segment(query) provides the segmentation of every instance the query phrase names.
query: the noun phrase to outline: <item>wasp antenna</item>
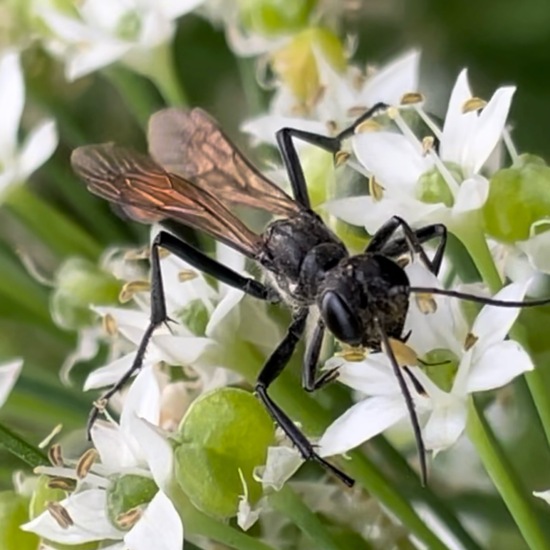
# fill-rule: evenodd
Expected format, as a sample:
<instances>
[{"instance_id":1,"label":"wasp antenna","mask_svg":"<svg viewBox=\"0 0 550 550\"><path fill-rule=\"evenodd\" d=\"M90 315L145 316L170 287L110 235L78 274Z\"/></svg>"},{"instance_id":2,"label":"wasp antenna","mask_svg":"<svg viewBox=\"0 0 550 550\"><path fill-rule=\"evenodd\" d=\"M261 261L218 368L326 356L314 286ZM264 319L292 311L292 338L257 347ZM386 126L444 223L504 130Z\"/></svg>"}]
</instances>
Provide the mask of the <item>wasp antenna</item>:
<instances>
[{"instance_id":1,"label":"wasp antenna","mask_svg":"<svg viewBox=\"0 0 550 550\"><path fill-rule=\"evenodd\" d=\"M416 293L433 294L447 296L487 305L494 305L502 307L532 307L550 304L550 298L524 301L507 301L484 297L452 290L430 287L409 287L409 292Z\"/></svg>"}]
</instances>

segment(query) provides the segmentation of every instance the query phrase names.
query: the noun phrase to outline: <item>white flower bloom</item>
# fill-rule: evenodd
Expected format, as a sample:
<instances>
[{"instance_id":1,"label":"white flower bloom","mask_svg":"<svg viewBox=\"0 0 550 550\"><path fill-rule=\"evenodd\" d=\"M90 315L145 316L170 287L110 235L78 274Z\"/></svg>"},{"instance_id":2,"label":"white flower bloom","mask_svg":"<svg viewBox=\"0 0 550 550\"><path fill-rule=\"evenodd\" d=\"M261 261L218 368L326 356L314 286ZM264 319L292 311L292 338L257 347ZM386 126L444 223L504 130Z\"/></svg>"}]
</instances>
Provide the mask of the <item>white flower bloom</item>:
<instances>
[{"instance_id":1,"label":"white flower bloom","mask_svg":"<svg viewBox=\"0 0 550 550\"><path fill-rule=\"evenodd\" d=\"M20 374L23 364L23 359L16 359L14 360L0 365L0 407L2 407L6 401Z\"/></svg>"},{"instance_id":2,"label":"white flower bloom","mask_svg":"<svg viewBox=\"0 0 550 550\"><path fill-rule=\"evenodd\" d=\"M546 503L550 504L550 490L545 490L547 491L533 491L533 495L545 501Z\"/></svg>"},{"instance_id":3,"label":"white flower bloom","mask_svg":"<svg viewBox=\"0 0 550 550\"><path fill-rule=\"evenodd\" d=\"M123 61L137 68L146 67L155 48L170 41L175 31L175 19L195 9L204 0L113 0L107 3L102 0L86 0L75 5L77 16L72 16L66 11L61 11L55 2L48 2L37 10L53 35L46 38L45 43L52 54L65 61L67 80L74 80L119 60Z\"/></svg>"},{"instance_id":4,"label":"white flower bloom","mask_svg":"<svg viewBox=\"0 0 550 550\"><path fill-rule=\"evenodd\" d=\"M468 395L472 393L502 387L518 375L533 369L532 361L518 342L505 339L519 313L519 308L500 308L496 306L484 306L469 330L458 308L451 307L438 297L438 307L434 314L424 315L413 305L406 325L413 331L407 343L421 358L433 350L446 350L455 360L457 368L450 390L446 392L433 382L423 370L417 367L408 367L425 391L427 395L418 395L405 374L419 417L429 415L423 429L423 437L427 449L437 452L453 445L463 432L466 424ZM338 357L328 361L327 368L340 367L339 380L349 386L364 393L367 397L353 406L329 427L320 441L320 455L325 456L346 452L408 416L407 409L387 356L382 353L374 353L361 362L347 362ZM510 301L523 300L527 283L516 283L503 288L494 299Z\"/></svg>"},{"instance_id":5,"label":"white flower bloom","mask_svg":"<svg viewBox=\"0 0 550 550\"><path fill-rule=\"evenodd\" d=\"M389 104L398 105L402 96L407 93L417 91L418 87L418 68L421 54L417 51L411 51L384 66L371 77L358 86L359 77L356 70L351 69L346 74L341 74L334 70L321 54L317 53L317 64L320 76L320 85L323 91L318 101L312 107L307 117L296 117L296 100L290 89L281 84L272 102L269 114L252 119L242 125L242 130L250 134L258 141L276 145L275 133L284 126L325 135L328 131L328 124L341 130L352 121L358 110L364 111L381 101ZM302 148L304 144L297 140L297 145Z\"/></svg>"},{"instance_id":6,"label":"white flower bloom","mask_svg":"<svg viewBox=\"0 0 550 550\"><path fill-rule=\"evenodd\" d=\"M74 468L62 467L40 467L36 472L77 480L77 488L70 496L59 503L68 513L74 524L62 528L48 511L22 526L23 530L31 531L49 540L63 544L79 544L91 541L112 540L123 540L126 548L130 550L148 550L153 547L162 550L181 550L183 543L183 528L178 513L165 493L172 475L173 459L171 446L156 428L160 417L160 388L152 369L144 369L138 376L129 390L121 416L119 425L97 422L92 429L92 439L101 461L94 465L83 479L78 479ZM160 490L145 507L136 523L126 532L112 524L107 515L107 498L112 476L130 474L153 478Z\"/></svg>"},{"instance_id":7,"label":"white flower bloom","mask_svg":"<svg viewBox=\"0 0 550 550\"><path fill-rule=\"evenodd\" d=\"M468 83L466 69L460 73L451 95L443 129L439 130L432 124L440 141L440 154L430 149L427 154L423 146L401 119L402 134L384 131L359 133L352 137L352 144L356 157L364 168L374 176L383 189L382 197L364 196L346 198L333 201L327 206L330 212L351 224L364 226L371 234L392 215L400 215L413 225L422 223L445 222L482 207L488 197L488 180L479 173L501 139L515 88L511 86L499 88L481 112L473 111L463 113L463 107L472 96ZM421 177L434 170L438 171L441 186L447 188L439 190L439 202L424 202ZM442 201L446 194L447 200L448 205Z\"/></svg>"},{"instance_id":8,"label":"white flower bloom","mask_svg":"<svg viewBox=\"0 0 550 550\"><path fill-rule=\"evenodd\" d=\"M19 54L14 51L5 51L0 58L0 103L1 107L0 118L0 197L6 194L11 186L22 183L51 156L57 146L58 138L54 121L50 119L44 120L32 129L27 136L22 145L19 144L18 135L24 104L25 92L23 76Z\"/></svg>"},{"instance_id":9,"label":"white flower bloom","mask_svg":"<svg viewBox=\"0 0 550 550\"><path fill-rule=\"evenodd\" d=\"M143 369L162 361L170 365L190 367L200 380L187 382L188 387L203 392L239 381L240 377L229 369L246 359L243 355L243 342L271 351L281 336L279 326L265 314L265 305L254 299L242 300L244 293L220 283L216 289L208 283L203 274L171 253L161 259L161 266L168 316L175 321L157 328L152 338L143 363ZM111 307L98 307L94 309L102 316L109 315L115 322L118 332L129 344L131 350L90 374L85 385L85 389L99 388L115 383L130 367L134 360L137 348L149 323L150 309L149 292L135 295L135 301L140 309L127 309ZM217 259L239 272L244 272L244 257L224 245L218 245ZM156 233L156 229L152 230L152 238Z\"/></svg>"}]
</instances>

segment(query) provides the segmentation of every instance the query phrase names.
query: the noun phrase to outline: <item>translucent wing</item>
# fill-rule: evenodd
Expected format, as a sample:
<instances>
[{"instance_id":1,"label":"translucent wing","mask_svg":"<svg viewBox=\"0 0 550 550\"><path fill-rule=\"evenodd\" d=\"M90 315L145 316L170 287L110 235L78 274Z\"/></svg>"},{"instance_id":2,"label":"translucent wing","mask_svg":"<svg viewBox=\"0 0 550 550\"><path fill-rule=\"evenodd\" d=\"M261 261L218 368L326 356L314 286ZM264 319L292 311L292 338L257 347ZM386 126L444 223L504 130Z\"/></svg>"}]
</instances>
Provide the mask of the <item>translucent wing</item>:
<instances>
[{"instance_id":1,"label":"translucent wing","mask_svg":"<svg viewBox=\"0 0 550 550\"><path fill-rule=\"evenodd\" d=\"M157 112L149 120L148 138L150 154L167 170L187 178L216 196L222 197L224 202L243 205L264 210L282 216L289 216L298 212L300 208L297 203L275 184L266 178L251 164L225 135L214 120L204 111L197 108L190 111L185 111L175 108L169 108Z\"/></svg>"},{"instance_id":2,"label":"translucent wing","mask_svg":"<svg viewBox=\"0 0 550 550\"><path fill-rule=\"evenodd\" d=\"M117 205L131 218L143 223L152 223L167 219L173 219L185 225L201 230L250 257L254 257L258 249L260 238L235 217L220 201L206 190L183 178L167 172L149 157L112 144L81 146L72 152L71 161L74 170L86 183L91 192Z\"/></svg>"}]
</instances>

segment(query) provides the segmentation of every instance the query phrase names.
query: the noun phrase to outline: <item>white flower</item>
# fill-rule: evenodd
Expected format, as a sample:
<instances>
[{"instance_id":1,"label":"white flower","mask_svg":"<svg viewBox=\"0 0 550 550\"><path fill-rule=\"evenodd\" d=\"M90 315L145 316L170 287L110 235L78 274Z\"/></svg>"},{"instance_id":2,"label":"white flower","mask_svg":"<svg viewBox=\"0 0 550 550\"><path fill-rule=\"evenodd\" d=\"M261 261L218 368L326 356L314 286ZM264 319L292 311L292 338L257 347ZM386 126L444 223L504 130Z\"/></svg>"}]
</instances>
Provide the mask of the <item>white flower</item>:
<instances>
[{"instance_id":1,"label":"white flower","mask_svg":"<svg viewBox=\"0 0 550 550\"><path fill-rule=\"evenodd\" d=\"M78 16L71 16L67 11L62 11L52 2L38 8L38 12L53 35L46 38L46 45L52 54L64 60L66 65L66 76L68 80L74 80L119 60L138 68L148 66L149 56L156 47L169 42L175 31L175 19L182 15L191 11L201 4L203 0L112 0L108 2L101 0L85 0L74 5Z\"/></svg>"},{"instance_id":2,"label":"white flower","mask_svg":"<svg viewBox=\"0 0 550 550\"><path fill-rule=\"evenodd\" d=\"M352 145L357 159L382 187L382 197L364 196L339 199L329 204L328 208L331 213L354 225L362 225L371 233L393 215L403 216L410 224L449 222L453 217L482 208L488 196L488 180L479 173L501 139L515 88L511 86L499 88L480 113L474 110L464 113L463 108L472 95L468 84L466 70L462 70L457 80L450 98L444 126L442 131L431 125L440 141L440 151L439 155L432 149L427 152L398 114L396 119L404 134L383 131L358 133L352 139ZM445 189L440 192L438 202L425 202L420 178L435 169L439 173L440 183ZM451 204L447 206L443 201L444 195Z\"/></svg>"},{"instance_id":3,"label":"white flower","mask_svg":"<svg viewBox=\"0 0 550 550\"><path fill-rule=\"evenodd\" d=\"M427 449L437 452L453 445L463 432L466 424L468 394L502 387L521 373L534 369L531 360L518 342L505 339L519 312L519 308L503 308L495 306L484 306L469 330L459 309L446 304L437 297L437 312L424 316L416 307L412 307L407 324L413 331L407 343L421 357L435 350L445 350L458 366L449 391L445 391L433 382L424 371L417 367L408 367L427 394L419 396L404 373L420 417L428 414L428 419L423 428L423 437ZM367 397L350 408L327 429L320 442L320 455L325 456L346 452L405 418L408 413L388 358L384 353L374 353L361 362L346 362L336 357L328 361L327 368L340 367L339 380L349 386L364 393ZM503 288L494 299L517 302L524 297L527 283L516 283Z\"/></svg>"},{"instance_id":4,"label":"white flower","mask_svg":"<svg viewBox=\"0 0 550 550\"><path fill-rule=\"evenodd\" d=\"M0 197L5 195L11 186L22 183L51 156L57 146L58 140L55 124L52 119L48 119L35 126L27 136L22 145L19 144L18 135L25 98L25 89L19 54L14 51L6 51L0 58Z\"/></svg>"},{"instance_id":5,"label":"white flower","mask_svg":"<svg viewBox=\"0 0 550 550\"><path fill-rule=\"evenodd\" d=\"M358 86L359 77L356 70L351 69L345 74L338 73L320 53L316 55L321 87L323 91L320 98L312 107L307 117L296 117L296 99L289 88L281 85L272 101L269 114L252 119L242 125L242 130L250 134L259 141L276 145L275 132L284 127L290 127L302 130L327 135L329 125L341 130L352 121L359 111L365 111L376 103L382 101L388 104L398 105L402 95L418 90L418 68L421 54L417 51L410 51L386 65ZM303 142L296 140L297 147L303 147Z\"/></svg>"},{"instance_id":6,"label":"white flower","mask_svg":"<svg viewBox=\"0 0 550 550\"><path fill-rule=\"evenodd\" d=\"M273 349L281 336L279 326L266 315L265 305L256 299L242 300L244 293L220 283L216 289L208 282L202 273L172 254L160 259L168 316L175 321L157 328L152 338L143 363L143 368L148 368L161 361L171 365L190 367L199 378L198 383L191 381L190 385L202 392L237 382L241 377L229 369L248 360L242 346L248 343L267 352ZM130 367L134 360L137 348L149 323L150 309L149 292L134 295L137 308L129 309L110 307L95 307L96 311L103 316L109 315L115 322L118 333L125 339L130 350L103 367L91 373L86 382L85 389L99 388L115 383ZM217 259L239 272L244 272L244 257L223 245L218 245ZM152 238L156 233L156 227L152 232Z\"/></svg>"},{"instance_id":7,"label":"white flower","mask_svg":"<svg viewBox=\"0 0 550 550\"><path fill-rule=\"evenodd\" d=\"M122 540L128 550L148 550L152 548L163 550L181 550L183 543L183 527L178 514L166 493L172 475L173 459L171 446L156 428L160 417L160 390L153 369L144 369L135 380L126 398L119 425L98 422L93 427L92 438L101 462L94 465L82 480L77 478L74 468L62 467L37 467L37 473L77 480L77 489L59 504L66 510L73 524L62 528L48 511L22 526L23 530L31 531L49 540L63 544L79 544L91 541ZM136 522L128 531L123 531L112 524L107 515L107 501L108 491L114 475L131 474L154 478L159 490L143 510Z\"/></svg>"},{"instance_id":8,"label":"white flower","mask_svg":"<svg viewBox=\"0 0 550 550\"><path fill-rule=\"evenodd\" d=\"M2 407L6 401L10 393L18 378L22 368L23 363L23 359L17 359L0 365L0 407Z\"/></svg>"}]
</instances>

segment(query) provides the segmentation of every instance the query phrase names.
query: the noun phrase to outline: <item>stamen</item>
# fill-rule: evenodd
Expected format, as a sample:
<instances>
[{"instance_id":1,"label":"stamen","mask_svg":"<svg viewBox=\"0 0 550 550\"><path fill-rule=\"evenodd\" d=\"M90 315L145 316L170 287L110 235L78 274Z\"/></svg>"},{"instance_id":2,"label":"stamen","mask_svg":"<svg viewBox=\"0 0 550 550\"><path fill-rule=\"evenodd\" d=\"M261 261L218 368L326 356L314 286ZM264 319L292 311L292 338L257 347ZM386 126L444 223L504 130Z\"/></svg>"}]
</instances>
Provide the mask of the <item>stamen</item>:
<instances>
[{"instance_id":1,"label":"stamen","mask_svg":"<svg viewBox=\"0 0 550 550\"><path fill-rule=\"evenodd\" d=\"M60 477L54 477L49 480L47 484L48 488L55 489L59 489L66 492L71 492L75 490L76 486L76 480Z\"/></svg>"},{"instance_id":2,"label":"stamen","mask_svg":"<svg viewBox=\"0 0 550 550\"><path fill-rule=\"evenodd\" d=\"M372 118L365 120L355 127L354 132L356 134L378 131L382 129L382 125L373 119Z\"/></svg>"},{"instance_id":3,"label":"stamen","mask_svg":"<svg viewBox=\"0 0 550 550\"><path fill-rule=\"evenodd\" d=\"M503 142L507 150L513 165L517 162L519 157L519 153L511 137L509 130L505 127L503 130L502 135Z\"/></svg>"},{"instance_id":4,"label":"stamen","mask_svg":"<svg viewBox=\"0 0 550 550\"><path fill-rule=\"evenodd\" d=\"M483 109L487 105L486 101L478 97L472 97L464 102L461 109L463 114L465 114Z\"/></svg>"},{"instance_id":5,"label":"stamen","mask_svg":"<svg viewBox=\"0 0 550 550\"><path fill-rule=\"evenodd\" d=\"M63 427L63 425L61 424L57 424L52 430L38 445L38 447L42 449L48 446L53 439L60 433Z\"/></svg>"},{"instance_id":6,"label":"stamen","mask_svg":"<svg viewBox=\"0 0 550 550\"><path fill-rule=\"evenodd\" d=\"M97 450L92 447L83 453L78 462L75 469L77 478L80 479L84 479L91 469L93 465L99 456Z\"/></svg>"},{"instance_id":7,"label":"stamen","mask_svg":"<svg viewBox=\"0 0 550 550\"><path fill-rule=\"evenodd\" d=\"M408 92L401 97L400 104L404 106L411 105L415 105L419 103L423 103L425 99L424 95L418 92Z\"/></svg>"},{"instance_id":8,"label":"stamen","mask_svg":"<svg viewBox=\"0 0 550 550\"><path fill-rule=\"evenodd\" d=\"M423 152L424 156L428 155L434 148L434 144L435 140L433 136L425 136L422 141Z\"/></svg>"},{"instance_id":9,"label":"stamen","mask_svg":"<svg viewBox=\"0 0 550 550\"><path fill-rule=\"evenodd\" d=\"M447 168L441 158L437 155L433 149L427 152L428 153L440 173L449 187L449 189L453 195L455 199L459 191L459 183L455 179L451 173Z\"/></svg>"},{"instance_id":10,"label":"stamen","mask_svg":"<svg viewBox=\"0 0 550 550\"><path fill-rule=\"evenodd\" d=\"M64 467L64 460L62 454L62 449L60 444L57 443L53 445L48 449L48 458L51 464L56 467Z\"/></svg>"},{"instance_id":11,"label":"stamen","mask_svg":"<svg viewBox=\"0 0 550 550\"><path fill-rule=\"evenodd\" d=\"M61 528L66 529L75 524L68 512L60 503L52 501L47 502L47 509L50 514L58 524Z\"/></svg>"},{"instance_id":12,"label":"stamen","mask_svg":"<svg viewBox=\"0 0 550 550\"><path fill-rule=\"evenodd\" d=\"M133 298L136 293L141 292L146 292L150 291L150 283L147 281L143 281L137 280L135 281L131 281L125 284L122 288L119 294L119 300L121 303L125 303L129 301Z\"/></svg>"},{"instance_id":13,"label":"stamen","mask_svg":"<svg viewBox=\"0 0 550 550\"><path fill-rule=\"evenodd\" d=\"M109 336L113 337L117 335L118 331L118 325L115 319L111 314L107 313L102 320L102 328L105 333Z\"/></svg>"},{"instance_id":14,"label":"stamen","mask_svg":"<svg viewBox=\"0 0 550 550\"><path fill-rule=\"evenodd\" d=\"M188 270L183 270L178 273L178 281L181 282L186 282L197 278L198 276L197 272L196 271L187 269Z\"/></svg>"},{"instance_id":15,"label":"stamen","mask_svg":"<svg viewBox=\"0 0 550 550\"><path fill-rule=\"evenodd\" d=\"M143 512L140 507L136 507L118 515L115 520L117 526L124 530L130 529L132 527L142 518Z\"/></svg>"},{"instance_id":16,"label":"stamen","mask_svg":"<svg viewBox=\"0 0 550 550\"><path fill-rule=\"evenodd\" d=\"M400 367L409 366L417 366L419 363L418 355L416 353L411 347L399 340L391 338L389 338L389 343L392 351Z\"/></svg>"},{"instance_id":17,"label":"stamen","mask_svg":"<svg viewBox=\"0 0 550 550\"><path fill-rule=\"evenodd\" d=\"M386 189L382 185L381 186L373 175L369 179L368 186L369 194L375 202L379 202L383 197L383 191Z\"/></svg>"},{"instance_id":18,"label":"stamen","mask_svg":"<svg viewBox=\"0 0 550 550\"><path fill-rule=\"evenodd\" d=\"M359 362L363 361L366 357L368 353L363 347L359 346L351 346L347 344L343 343L341 345L342 349L334 355L341 357L345 360L349 362Z\"/></svg>"},{"instance_id":19,"label":"stamen","mask_svg":"<svg viewBox=\"0 0 550 550\"><path fill-rule=\"evenodd\" d=\"M420 104L415 104L412 106L422 120L431 131L438 140L442 140L442 132L440 128L435 124L429 116L424 110Z\"/></svg>"},{"instance_id":20,"label":"stamen","mask_svg":"<svg viewBox=\"0 0 550 550\"><path fill-rule=\"evenodd\" d=\"M467 351L471 349L479 339L480 338L472 333L468 333L465 339L464 346L464 350Z\"/></svg>"},{"instance_id":21,"label":"stamen","mask_svg":"<svg viewBox=\"0 0 550 550\"><path fill-rule=\"evenodd\" d=\"M415 295L415 299L417 306L421 313L426 314L424 315L435 313L437 310L437 304L432 294L426 293L419 293Z\"/></svg>"},{"instance_id":22,"label":"stamen","mask_svg":"<svg viewBox=\"0 0 550 550\"><path fill-rule=\"evenodd\" d=\"M147 246L141 248L137 248L126 251L123 257L125 261L134 261L145 260L149 258L150 248Z\"/></svg>"},{"instance_id":23,"label":"stamen","mask_svg":"<svg viewBox=\"0 0 550 550\"><path fill-rule=\"evenodd\" d=\"M350 153L346 152L347 151L339 150L335 155L335 163L336 167L338 167L346 163L350 157Z\"/></svg>"},{"instance_id":24,"label":"stamen","mask_svg":"<svg viewBox=\"0 0 550 550\"><path fill-rule=\"evenodd\" d=\"M336 121L332 120L328 120L325 124L328 134L332 136L336 135L338 132L338 125Z\"/></svg>"}]
</instances>

